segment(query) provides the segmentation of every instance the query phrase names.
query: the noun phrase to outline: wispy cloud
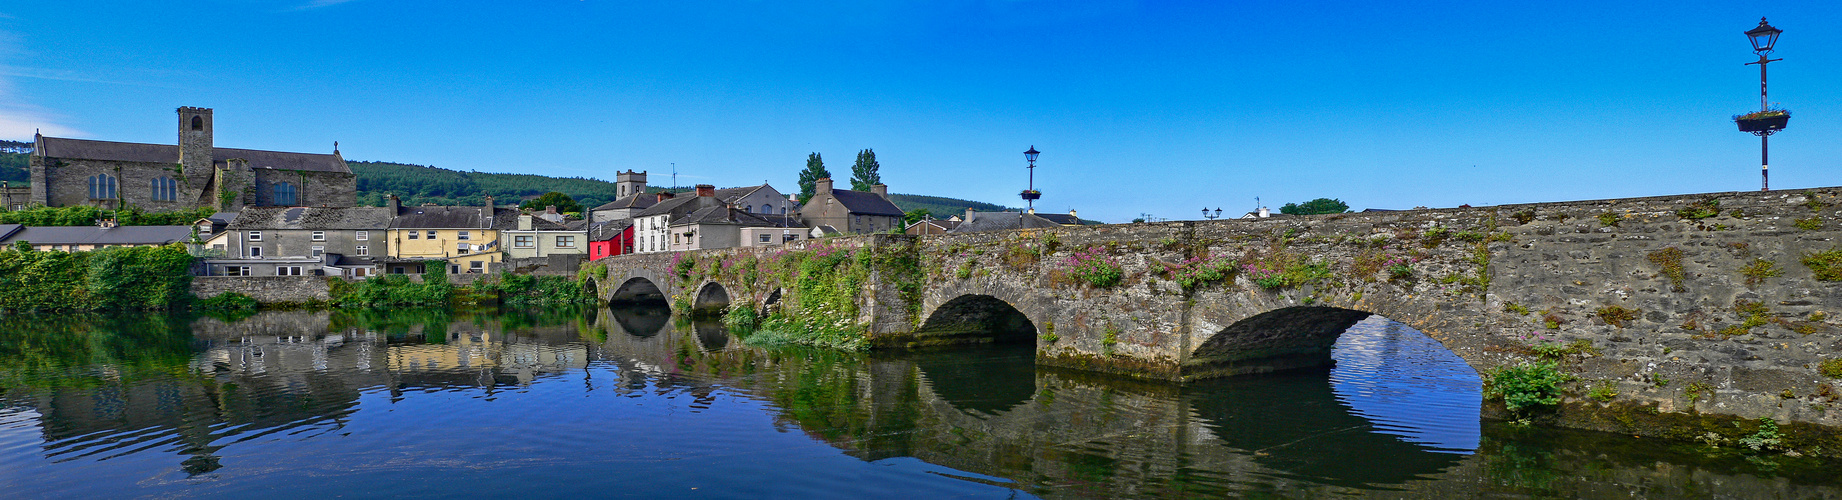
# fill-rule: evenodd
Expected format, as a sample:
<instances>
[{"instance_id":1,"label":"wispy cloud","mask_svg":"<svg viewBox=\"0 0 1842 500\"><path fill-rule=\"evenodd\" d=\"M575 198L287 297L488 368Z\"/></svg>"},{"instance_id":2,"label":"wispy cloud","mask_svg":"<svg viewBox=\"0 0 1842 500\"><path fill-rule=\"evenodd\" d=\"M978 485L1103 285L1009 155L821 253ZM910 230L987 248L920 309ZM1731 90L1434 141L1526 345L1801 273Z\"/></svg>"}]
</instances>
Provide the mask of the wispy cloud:
<instances>
[{"instance_id":1,"label":"wispy cloud","mask_svg":"<svg viewBox=\"0 0 1842 500\"><path fill-rule=\"evenodd\" d=\"M51 135L80 137L88 135L78 130L55 122L63 119L54 113L27 102L16 91L14 81L15 76L7 73L5 65L0 65L0 138L15 140L30 139L35 130ZM17 36L10 32L0 31L0 58L15 57L23 54Z\"/></svg>"},{"instance_id":2,"label":"wispy cloud","mask_svg":"<svg viewBox=\"0 0 1842 500\"><path fill-rule=\"evenodd\" d=\"M91 76L77 71L12 66L0 64L0 77L27 78L49 80L139 86L161 88L180 88L176 86L150 83L144 81L138 81L116 80Z\"/></svg>"}]
</instances>

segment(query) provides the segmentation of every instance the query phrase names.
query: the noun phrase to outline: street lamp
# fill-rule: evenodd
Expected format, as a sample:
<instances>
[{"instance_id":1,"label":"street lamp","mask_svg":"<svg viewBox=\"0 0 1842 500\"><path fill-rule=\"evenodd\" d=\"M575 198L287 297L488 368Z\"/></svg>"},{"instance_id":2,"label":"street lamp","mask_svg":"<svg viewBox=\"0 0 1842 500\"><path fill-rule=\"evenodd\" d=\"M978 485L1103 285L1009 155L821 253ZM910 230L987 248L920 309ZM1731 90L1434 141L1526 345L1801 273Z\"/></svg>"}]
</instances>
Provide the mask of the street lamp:
<instances>
[{"instance_id":1,"label":"street lamp","mask_svg":"<svg viewBox=\"0 0 1842 500\"><path fill-rule=\"evenodd\" d=\"M1204 218L1212 220L1217 219L1222 215L1222 209L1218 208L1214 210L1212 215L1210 209L1203 207L1202 210L1202 214Z\"/></svg>"},{"instance_id":2,"label":"street lamp","mask_svg":"<svg viewBox=\"0 0 1842 500\"><path fill-rule=\"evenodd\" d=\"M1041 192L1033 188L1033 174L1034 164L1040 152L1034 149L1033 145L1024 153L1029 164L1027 168L1029 169L1029 187L1020 193L1021 198L1026 201L1028 205L1028 209L1027 213L1033 213L1033 202L1041 197Z\"/></svg>"},{"instance_id":3,"label":"street lamp","mask_svg":"<svg viewBox=\"0 0 1842 500\"><path fill-rule=\"evenodd\" d=\"M1769 55L1773 50L1777 39L1783 31L1769 25L1763 16L1758 26L1745 32L1759 61L1744 64L1749 65L1757 64L1761 68L1761 107L1759 111L1733 117L1741 131L1751 133L1761 138L1761 163L1762 191L1769 191L1769 158L1768 137L1786 126L1790 115L1787 110L1770 110L1767 98L1767 63L1783 59L1770 59Z\"/></svg>"}]
</instances>

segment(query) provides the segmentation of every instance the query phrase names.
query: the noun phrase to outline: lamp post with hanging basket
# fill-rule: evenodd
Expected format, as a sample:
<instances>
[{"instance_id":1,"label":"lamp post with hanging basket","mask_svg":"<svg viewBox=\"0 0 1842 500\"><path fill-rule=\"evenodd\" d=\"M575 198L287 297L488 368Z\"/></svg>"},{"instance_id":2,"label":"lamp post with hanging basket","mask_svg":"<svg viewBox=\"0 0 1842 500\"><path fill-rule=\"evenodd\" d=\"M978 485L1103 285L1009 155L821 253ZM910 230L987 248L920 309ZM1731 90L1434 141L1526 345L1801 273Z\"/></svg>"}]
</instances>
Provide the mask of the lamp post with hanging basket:
<instances>
[{"instance_id":1,"label":"lamp post with hanging basket","mask_svg":"<svg viewBox=\"0 0 1842 500\"><path fill-rule=\"evenodd\" d=\"M1033 174L1034 164L1040 152L1034 149L1033 145L1024 153L1028 162L1029 176L1029 184L1027 189L1021 192L1020 197L1027 202L1028 208L1027 213L1033 213L1033 205L1034 201L1041 198L1041 192L1033 188Z\"/></svg>"},{"instance_id":2,"label":"lamp post with hanging basket","mask_svg":"<svg viewBox=\"0 0 1842 500\"><path fill-rule=\"evenodd\" d=\"M1784 109L1774 109L1769 106L1767 98L1767 73L1766 68L1768 63L1783 60L1769 58L1777 39L1783 31L1769 25L1763 16L1758 26L1745 32L1759 61L1744 64L1749 65L1757 64L1761 68L1761 106L1759 111L1734 116L1733 119L1740 131L1749 133L1761 137L1761 167L1762 191L1769 191L1769 136L1785 128L1791 113Z\"/></svg>"}]
</instances>

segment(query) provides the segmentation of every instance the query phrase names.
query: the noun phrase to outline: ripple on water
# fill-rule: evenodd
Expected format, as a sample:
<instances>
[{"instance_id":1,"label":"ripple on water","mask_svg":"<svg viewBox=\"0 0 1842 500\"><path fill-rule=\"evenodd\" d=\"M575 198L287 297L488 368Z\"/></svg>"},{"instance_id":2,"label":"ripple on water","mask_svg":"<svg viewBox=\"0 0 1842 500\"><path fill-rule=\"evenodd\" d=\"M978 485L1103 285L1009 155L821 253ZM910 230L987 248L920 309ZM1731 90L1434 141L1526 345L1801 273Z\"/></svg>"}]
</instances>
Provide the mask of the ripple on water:
<instances>
[{"instance_id":1,"label":"ripple on water","mask_svg":"<svg viewBox=\"0 0 1842 500\"><path fill-rule=\"evenodd\" d=\"M1339 338L1332 355L1336 362L1330 376L1337 399L1350 407L1353 412L1370 420L1379 432L1395 435L1441 452L1470 453L1477 449L1480 441L1480 419L1481 383L1477 373L1468 364L1437 341L1402 323L1375 314L1354 325Z\"/></svg>"}]
</instances>

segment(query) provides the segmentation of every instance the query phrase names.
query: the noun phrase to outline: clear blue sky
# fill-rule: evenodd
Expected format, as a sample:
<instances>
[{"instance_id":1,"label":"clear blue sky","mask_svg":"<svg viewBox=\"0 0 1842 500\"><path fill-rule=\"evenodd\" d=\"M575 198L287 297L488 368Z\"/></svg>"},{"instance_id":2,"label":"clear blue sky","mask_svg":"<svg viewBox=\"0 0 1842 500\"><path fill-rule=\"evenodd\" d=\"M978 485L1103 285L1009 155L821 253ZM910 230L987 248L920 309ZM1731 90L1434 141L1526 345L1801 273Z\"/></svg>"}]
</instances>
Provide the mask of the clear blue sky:
<instances>
[{"instance_id":1,"label":"clear blue sky","mask_svg":"<svg viewBox=\"0 0 1842 500\"><path fill-rule=\"evenodd\" d=\"M1341 198L1357 209L1494 204L1758 189L1758 139L1736 131L1728 116L1757 107L1755 59L1741 33L1764 15L1785 32L1772 67L1772 99L1795 111L1790 130L1774 137L1774 187L1842 186L1842 5L1835 2L1423 2L838 1L834 2L585 0L506 2L351 0L100 2L66 0L0 5L0 137L24 139L37 127L54 135L171 144L177 106L214 107L218 146L325 152L336 139L347 159L397 161L459 169L605 178L623 169L650 170L659 185L675 161L683 184L745 185L766 180L791 191L808 152L819 151L840 180L858 149L875 148L891 191L967 198L1016 206L1026 175L1021 151L1032 145L1043 151L1038 170L1039 210L1079 209L1083 216L1118 223L1148 212L1165 218L1195 218L1204 205L1234 212L1321 197Z\"/></svg>"}]
</instances>

